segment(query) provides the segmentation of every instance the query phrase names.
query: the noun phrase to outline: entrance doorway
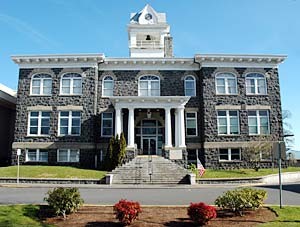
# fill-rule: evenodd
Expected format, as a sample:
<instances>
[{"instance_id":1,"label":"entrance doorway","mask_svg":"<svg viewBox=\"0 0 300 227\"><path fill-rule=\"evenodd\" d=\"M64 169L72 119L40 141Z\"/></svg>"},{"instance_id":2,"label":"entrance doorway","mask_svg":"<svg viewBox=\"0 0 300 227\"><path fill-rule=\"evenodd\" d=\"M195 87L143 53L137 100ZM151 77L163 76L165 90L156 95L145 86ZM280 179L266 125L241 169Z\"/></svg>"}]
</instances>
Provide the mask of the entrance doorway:
<instances>
[{"instance_id":1,"label":"entrance doorway","mask_svg":"<svg viewBox=\"0 0 300 227\"><path fill-rule=\"evenodd\" d=\"M142 141L142 145L143 155L156 155L157 145L156 137L143 137Z\"/></svg>"}]
</instances>

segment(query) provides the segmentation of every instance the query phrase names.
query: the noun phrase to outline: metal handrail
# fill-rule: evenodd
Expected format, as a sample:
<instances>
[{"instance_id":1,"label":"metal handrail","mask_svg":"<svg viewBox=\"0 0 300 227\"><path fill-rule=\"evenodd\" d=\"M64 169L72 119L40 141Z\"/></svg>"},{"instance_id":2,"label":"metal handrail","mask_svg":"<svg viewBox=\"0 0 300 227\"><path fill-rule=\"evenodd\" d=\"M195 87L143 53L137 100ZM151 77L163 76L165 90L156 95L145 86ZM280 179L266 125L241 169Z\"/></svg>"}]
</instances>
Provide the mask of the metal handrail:
<instances>
[{"instance_id":1,"label":"metal handrail","mask_svg":"<svg viewBox=\"0 0 300 227\"><path fill-rule=\"evenodd\" d=\"M149 40L137 40L136 43L136 47L141 48L154 48L152 49L158 48L162 48L162 46L160 42L161 41Z\"/></svg>"}]
</instances>

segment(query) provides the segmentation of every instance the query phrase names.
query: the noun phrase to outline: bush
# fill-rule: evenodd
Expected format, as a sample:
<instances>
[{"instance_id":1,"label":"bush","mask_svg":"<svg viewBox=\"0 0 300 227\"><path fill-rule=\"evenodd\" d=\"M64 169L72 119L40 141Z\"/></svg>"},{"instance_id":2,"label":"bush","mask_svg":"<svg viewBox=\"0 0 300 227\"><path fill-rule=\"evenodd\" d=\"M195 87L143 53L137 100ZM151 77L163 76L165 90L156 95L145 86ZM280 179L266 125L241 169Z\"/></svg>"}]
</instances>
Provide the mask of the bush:
<instances>
[{"instance_id":1,"label":"bush","mask_svg":"<svg viewBox=\"0 0 300 227\"><path fill-rule=\"evenodd\" d=\"M140 212L142 212L139 202L129 201L123 199L118 202L118 203L114 205L113 209L117 219L124 225L130 225L138 216Z\"/></svg>"},{"instance_id":2,"label":"bush","mask_svg":"<svg viewBox=\"0 0 300 227\"><path fill-rule=\"evenodd\" d=\"M210 206L204 203L200 202L201 203L191 203L189 207L188 208L188 216L196 223L200 225L204 225L208 223L211 219L216 218L217 215L216 210L213 206Z\"/></svg>"},{"instance_id":3,"label":"bush","mask_svg":"<svg viewBox=\"0 0 300 227\"><path fill-rule=\"evenodd\" d=\"M45 197L44 200L47 201L50 207L53 208L56 215L63 215L64 218L66 218L66 215L77 211L84 201L81 199L80 194L78 190L78 188L64 188L60 187L58 188L54 188L53 190L49 190L47 193L48 197Z\"/></svg>"},{"instance_id":4,"label":"bush","mask_svg":"<svg viewBox=\"0 0 300 227\"><path fill-rule=\"evenodd\" d=\"M249 188L245 188L241 189L237 189L229 191L227 191L224 195L220 196L216 199L215 204L223 209L227 209L232 212L233 212L242 216L244 210L251 209L256 209L263 205L264 200L267 198L267 192L264 190Z\"/></svg>"}]
</instances>

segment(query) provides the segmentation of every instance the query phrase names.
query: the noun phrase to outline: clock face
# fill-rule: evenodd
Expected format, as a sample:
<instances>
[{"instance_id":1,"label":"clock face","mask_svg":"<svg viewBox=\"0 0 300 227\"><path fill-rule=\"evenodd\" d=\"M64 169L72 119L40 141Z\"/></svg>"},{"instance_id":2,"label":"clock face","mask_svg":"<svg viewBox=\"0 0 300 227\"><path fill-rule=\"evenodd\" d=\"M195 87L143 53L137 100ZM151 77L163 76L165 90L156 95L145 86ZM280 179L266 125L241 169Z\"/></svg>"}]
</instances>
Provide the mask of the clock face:
<instances>
[{"instance_id":1,"label":"clock face","mask_svg":"<svg viewBox=\"0 0 300 227\"><path fill-rule=\"evenodd\" d=\"M147 20L151 20L152 19L152 15L149 13L148 12L145 16L146 21Z\"/></svg>"}]
</instances>

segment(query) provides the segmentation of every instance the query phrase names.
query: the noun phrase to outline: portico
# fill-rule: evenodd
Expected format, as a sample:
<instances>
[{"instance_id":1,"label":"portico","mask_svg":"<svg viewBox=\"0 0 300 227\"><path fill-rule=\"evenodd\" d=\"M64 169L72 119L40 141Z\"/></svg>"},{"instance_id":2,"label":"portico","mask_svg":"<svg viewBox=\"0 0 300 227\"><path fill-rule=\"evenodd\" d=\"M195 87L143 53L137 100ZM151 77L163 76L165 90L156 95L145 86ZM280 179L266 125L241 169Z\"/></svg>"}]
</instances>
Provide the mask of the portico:
<instances>
[{"instance_id":1,"label":"portico","mask_svg":"<svg viewBox=\"0 0 300 227\"><path fill-rule=\"evenodd\" d=\"M142 149L149 149L149 155L154 148L157 150L153 154L160 154L159 150L161 146L160 143L164 143L164 150L181 149L186 149L185 138L185 126L184 113L185 105L191 97L185 96L160 96L150 97L128 96L109 97L110 98L115 108L115 135L120 135L122 131L123 120L122 110L128 110L127 149L133 149L137 148ZM171 111L174 112L175 118L173 128L175 125L175 135L173 135L175 139L174 143L172 144L172 130ZM135 110L140 110L139 111L135 116ZM158 109L162 114L157 114ZM143 115L141 110L143 110Z\"/></svg>"}]
</instances>

